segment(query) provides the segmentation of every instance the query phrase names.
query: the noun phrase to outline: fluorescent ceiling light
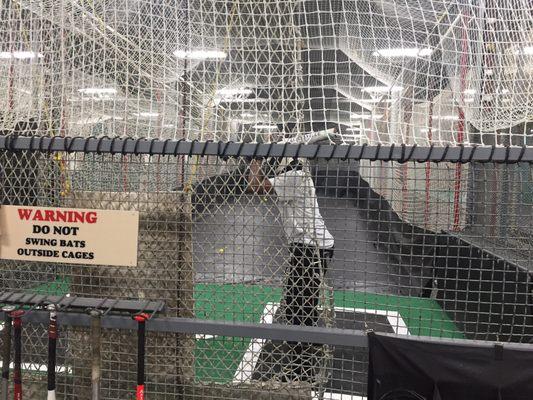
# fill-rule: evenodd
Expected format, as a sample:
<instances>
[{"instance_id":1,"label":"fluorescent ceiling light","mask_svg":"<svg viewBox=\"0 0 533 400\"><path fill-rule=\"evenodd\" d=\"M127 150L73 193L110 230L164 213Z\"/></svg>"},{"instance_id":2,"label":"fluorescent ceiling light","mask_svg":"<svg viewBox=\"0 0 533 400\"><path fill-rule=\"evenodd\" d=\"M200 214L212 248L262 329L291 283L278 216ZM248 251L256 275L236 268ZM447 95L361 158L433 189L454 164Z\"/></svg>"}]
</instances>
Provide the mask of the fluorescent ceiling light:
<instances>
[{"instance_id":1,"label":"fluorescent ceiling light","mask_svg":"<svg viewBox=\"0 0 533 400\"><path fill-rule=\"evenodd\" d=\"M254 129L262 129L273 130L277 130L278 128L278 126L276 125L258 124L253 126Z\"/></svg>"},{"instance_id":2,"label":"fluorescent ceiling light","mask_svg":"<svg viewBox=\"0 0 533 400\"><path fill-rule=\"evenodd\" d=\"M243 112L240 116L242 117L241 118L250 120L251 119L269 120L270 116L270 114L268 113L257 113Z\"/></svg>"},{"instance_id":3,"label":"fluorescent ceiling light","mask_svg":"<svg viewBox=\"0 0 533 400\"><path fill-rule=\"evenodd\" d=\"M510 90L508 89L503 89L499 92L502 94L506 94L510 93Z\"/></svg>"},{"instance_id":4,"label":"fluorescent ceiling light","mask_svg":"<svg viewBox=\"0 0 533 400\"><path fill-rule=\"evenodd\" d=\"M445 116L440 116L435 119L445 120L454 121L460 120L459 119L459 117L455 115L443 115Z\"/></svg>"},{"instance_id":5,"label":"fluorescent ceiling light","mask_svg":"<svg viewBox=\"0 0 533 400\"><path fill-rule=\"evenodd\" d=\"M404 89L402 88L404 87L399 86L368 86L370 87L365 87L362 89L364 92L371 93L377 93L398 92Z\"/></svg>"},{"instance_id":6,"label":"fluorescent ceiling light","mask_svg":"<svg viewBox=\"0 0 533 400\"><path fill-rule=\"evenodd\" d=\"M515 51L515 54L520 55L533 55L533 46L526 46L521 49Z\"/></svg>"},{"instance_id":7,"label":"fluorescent ceiling light","mask_svg":"<svg viewBox=\"0 0 533 400\"><path fill-rule=\"evenodd\" d=\"M213 102L217 105L221 103L221 102L230 103L263 103L270 102L270 99L264 98L253 98L233 97L226 97L222 98L215 98Z\"/></svg>"},{"instance_id":8,"label":"fluorescent ceiling light","mask_svg":"<svg viewBox=\"0 0 533 400\"><path fill-rule=\"evenodd\" d=\"M474 102L474 98L467 98L463 101L466 103L472 103Z\"/></svg>"},{"instance_id":9,"label":"fluorescent ceiling light","mask_svg":"<svg viewBox=\"0 0 533 400\"><path fill-rule=\"evenodd\" d=\"M353 119L379 119L383 117L383 115L377 114L371 115L373 114L355 114L353 113L349 116Z\"/></svg>"},{"instance_id":10,"label":"fluorescent ceiling light","mask_svg":"<svg viewBox=\"0 0 533 400\"><path fill-rule=\"evenodd\" d=\"M41 53L39 53L31 51L18 51L8 52L2 51L4 52L0 52L0 59L13 59L11 58L19 59L27 59L42 58L45 56Z\"/></svg>"},{"instance_id":11,"label":"fluorescent ceiling light","mask_svg":"<svg viewBox=\"0 0 533 400\"><path fill-rule=\"evenodd\" d=\"M235 99L225 99L225 101L243 103L255 103L270 102L270 99L264 98L239 98Z\"/></svg>"},{"instance_id":12,"label":"fluorescent ceiling light","mask_svg":"<svg viewBox=\"0 0 533 400\"><path fill-rule=\"evenodd\" d=\"M75 125L90 125L105 122L114 119L113 116L109 115L101 115L103 116L93 117L89 117L78 120L71 122Z\"/></svg>"},{"instance_id":13,"label":"fluorescent ceiling light","mask_svg":"<svg viewBox=\"0 0 533 400\"><path fill-rule=\"evenodd\" d=\"M373 52L373 56L390 57L418 57L416 56L424 57L428 56L432 54L432 50L428 48L419 49L417 48L391 48L387 49L380 49Z\"/></svg>"},{"instance_id":14,"label":"fluorescent ceiling light","mask_svg":"<svg viewBox=\"0 0 533 400\"><path fill-rule=\"evenodd\" d=\"M98 94L109 94L107 95L116 94L117 90L113 88L82 88L84 89L79 89L78 92L85 94L95 95Z\"/></svg>"},{"instance_id":15,"label":"fluorescent ceiling light","mask_svg":"<svg viewBox=\"0 0 533 400\"><path fill-rule=\"evenodd\" d=\"M231 97L241 95L248 95L254 92L250 89L246 88L237 88L233 89L229 88L224 88L226 89L221 89L216 91L217 96L227 97Z\"/></svg>"},{"instance_id":16,"label":"fluorescent ceiling light","mask_svg":"<svg viewBox=\"0 0 533 400\"><path fill-rule=\"evenodd\" d=\"M485 71L484 71L487 77L488 76L492 76L494 72L493 69L485 69Z\"/></svg>"},{"instance_id":17,"label":"fluorescent ceiling light","mask_svg":"<svg viewBox=\"0 0 533 400\"><path fill-rule=\"evenodd\" d=\"M418 55L422 57L430 56L432 54L433 50L428 48L422 48L418 54Z\"/></svg>"},{"instance_id":18,"label":"fluorescent ceiling light","mask_svg":"<svg viewBox=\"0 0 533 400\"><path fill-rule=\"evenodd\" d=\"M391 103L392 101L392 99L385 99L377 98L373 98L371 99L363 99L355 100L356 102L369 103L375 104L383 102L384 103Z\"/></svg>"},{"instance_id":19,"label":"fluorescent ceiling light","mask_svg":"<svg viewBox=\"0 0 533 400\"><path fill-rule=\"evenodd\" d=\"M468 94L472 95L476 93L476 90L474 89L467 89L462 93L467 94Z\"/></svg>"},{"instance_id":20,"label":"fluorescent ceiling light","mask_svg":"<svg viewBox=\"0 0 533 400\"><path fill-rule=\"evenodd\" d=\"M203 60L222 60L227 57L227 53L222 51L214 50L197 50L189 51L176 50L173 55L180 59Z\"/></svg>"},{"instance_id":21,"label":"fluorescent ceiling light","mask_svg":"<svg viewBox=\"0 0 533 400\"><path fill-rule=\"evenodd\" d=\"M133 115L138 117L151 118L158 117L159 115L159 113L151 112L141 112L139 113L134 113Z\"/></svg>"}]
</instances>

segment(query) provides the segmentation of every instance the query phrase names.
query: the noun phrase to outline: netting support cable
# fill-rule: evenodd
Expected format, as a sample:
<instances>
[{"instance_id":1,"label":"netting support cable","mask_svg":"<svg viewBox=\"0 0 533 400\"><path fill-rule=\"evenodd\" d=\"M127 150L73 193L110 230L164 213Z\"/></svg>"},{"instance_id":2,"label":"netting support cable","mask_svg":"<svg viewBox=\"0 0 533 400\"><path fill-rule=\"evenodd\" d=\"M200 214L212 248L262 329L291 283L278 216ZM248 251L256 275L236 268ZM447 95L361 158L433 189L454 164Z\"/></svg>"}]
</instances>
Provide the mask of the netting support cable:
<instances>
[{"instance_id":1,"label":"netting support cable","mask_svg":"<svg viewBox=\"0 0 533 400\"><path fill-rule=\"evenodd\" d=\"M366 145L286 144L267 143L263 144L227 142L222 146L220 142L147 139L96 137L36 137L9 135L1 135L0 140L0 149L13 152L24 150L44 152L72 152L147 155L171 155L237 157L252 157L256 158L273 157L280 157L313 159L317 158L326 159L388 161L406 162L410 161L423 162L450 162L455 163L488 162L504 163L533 162L533 148L513 146L466 146L462 144L458 146L424 146L410 145L394 146L382 145L372 146Z\"/></svg>"}]
</instances>

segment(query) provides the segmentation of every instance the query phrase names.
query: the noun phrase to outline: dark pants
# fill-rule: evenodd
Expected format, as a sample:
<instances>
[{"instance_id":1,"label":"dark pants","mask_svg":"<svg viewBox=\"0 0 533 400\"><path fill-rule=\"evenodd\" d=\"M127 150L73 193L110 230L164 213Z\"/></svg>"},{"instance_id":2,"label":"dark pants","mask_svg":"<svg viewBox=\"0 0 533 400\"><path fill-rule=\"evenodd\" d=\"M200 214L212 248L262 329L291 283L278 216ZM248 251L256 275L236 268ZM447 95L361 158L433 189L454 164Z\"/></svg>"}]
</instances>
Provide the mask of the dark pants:
<instances>
[{"instance_id":1,"label":"dark pants","mask_svg":"<svg viewBox=\"0 0 533 400\"><path fill-rule=\"evenodd\" d=\"M289 324L296 325L317 326L320 318L319 308L321 278L325 276L328 264L333 255L333 249L320 249L300 243L291 244L290 251L291 255L287 284L285 289L286 317ZM294 379L312 381L317 374L323 352L323 345L290 341L286 343L290 346L288 363L284 367L287 373L283 379L294 380Z\"/></svg>"},{"instance_id":2,"label":"dark pants","mask_svg":"<svg viewBox=\"0 0 533 400\"><path fill-rule=\"evenodd\" d=\"M296 325L317 326L319 318L318 305L319 307L321 277L320 268L322 268L322 277L326 274L328 263L333 255L333 249L321 249L317 251L316 247L299 243L293 243L290 249L291 257L288 269L288 279L285 292L286 310L286 316L289 324Z\"/></svg>"}]
</instances>

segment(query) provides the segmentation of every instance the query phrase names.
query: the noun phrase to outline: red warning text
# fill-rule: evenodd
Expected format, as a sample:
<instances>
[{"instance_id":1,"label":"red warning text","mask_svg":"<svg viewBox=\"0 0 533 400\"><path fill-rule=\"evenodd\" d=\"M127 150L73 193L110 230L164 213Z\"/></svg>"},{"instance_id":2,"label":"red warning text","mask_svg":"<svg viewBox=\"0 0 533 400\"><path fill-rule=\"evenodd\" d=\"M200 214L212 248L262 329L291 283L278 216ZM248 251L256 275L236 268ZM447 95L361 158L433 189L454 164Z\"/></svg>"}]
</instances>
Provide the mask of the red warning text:
<instances>
[{"instance_id":1,"label":"red warning text","mask_svg":"<svg viewBox=\"0 0 533 400\"><path fill-rule=\"evenodd\" d=\"M22 208L18 208L19 220L51 222L83 223L92 224L96 223L98 218L97 212L91 211L65 210L46 210Z\"/></svg>"}]
</instances>

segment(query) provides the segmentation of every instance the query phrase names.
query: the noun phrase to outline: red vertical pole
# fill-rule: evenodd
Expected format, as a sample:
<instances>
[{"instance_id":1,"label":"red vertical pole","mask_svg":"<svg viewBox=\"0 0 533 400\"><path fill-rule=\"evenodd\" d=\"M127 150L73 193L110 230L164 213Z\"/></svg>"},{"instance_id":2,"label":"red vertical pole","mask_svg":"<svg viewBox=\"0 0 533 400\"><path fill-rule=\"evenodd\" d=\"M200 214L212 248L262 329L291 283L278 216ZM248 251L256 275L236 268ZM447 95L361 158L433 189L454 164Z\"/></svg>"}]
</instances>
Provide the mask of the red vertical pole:
<instances>
[{"instance_id":1,"label":"red vertical pole","mask_svg":"<svg viewBox=\"0 0 533 400\"><path fill-rule=\"evenodd\" d=\"M402 219L406 220L405 219L406 211L406 200L408 188L407 182L408 178L408 173L407 164L403 164L402 166L401 164L402 187Z\"/></svg>"},{"instance_id":2,"label":"red vertical pole","mask_svg":"<svg viewBox=\"0 0 533 400\"><path fill-rule=\"evenodd\" d=\"M11 313L11 315L13 322L13 330L14 352L14 369L13 373L14 381L14 400L22 400L22 373L21 366L22 342L21 338L22 334L22 317L24 314L24 310L16 310Z\"/></svg>"},{"instance_id":3,"label":"red vertical pole","mask_svg":"<svg viewBox=\"0 0 533 400\"><path fill-rule=\"evenodd\" d=\"M145 400L145 346L146 338L145 336L146 322L149 318L148 314L141 313L133 317L138 324L138 335L137 374L136 400Z\"/></svg>"},{"instance_id":4,"label":"red vertical pole","mask_svg":"<svg viewBox=\"0 0 533 400\"><path fill-rule=\"evenodd\" d=\"M464 94L466 81L466 77L468 70L468 45L467 28L463 22L462 39L462 52L460 64L461 68L460 79L460 92L461 103L458 109L458 130L457 141L460 145L464 142L465 124L465 116L462 107L464 103ZM456 166L455 175L454 193L453 214L453 231L460 231L460 198L462 174L462 165L459 161Z\"/></svg>"},{"instance_id":5,"label":"red vertical pole","mask_svg":"<svg viewBox=\"0 0 533 400\"><path fill-rule=\"evenodd\" d=\"M405 220L406 214L406 206L408 191L408 163L406 162L401 165L402 195L402 219ZM403 121L406 125L406 137L405 144L408 145L412 134L412 125L413 105L411 102L406 110Z\"/></svg>"},{"instance_id":6,"label":"red vertical pole","mask_svg":"<svg viewBox=\"0 0 533 400\"><path fill-rule=\"evenodd\" d=\"M431 162L427 161L425 168L425 198L424 221L424 226L427 228L429 220L430 192L431 186L430 176L431 178ZM433 112L433 105L434 107L433 101L431 101L429 107L428 135L428 142L431 146L432 142L432 134Z\"/></svg>"},{"instance_id":7,"label":"red vertical pole","mask_svg":"<svg viewBox=\"0 0 533 400\"><path fill-rule=\"evenodd\" d=\"M7 95L8 105L8 110L11 114L14 109L14 76L15 72L14 67L14 44L15 40L14 35L15 29L13 21L13 12L10 3L7 3L6 6L7 10L9 35L8 39L9 43L8 50L9 48L9 63L8 86L8 91Z\"/></svg>"},{"instance_id":8,"label":"red vertical pole","mask_svg":"<svg viewBox=\"0 0 533 400\"><path fill-rule=\"evenodd\" d=\"M462 169L462 164L457 162L455 172L454 197L454 205L453 212L454 216L453 223L453 231L460 231L460 195L461 191ZM464 112L460 107L459 111L458 134L458 142L462 143L464 139L464 129L465 123L464 116Z\"/></svg>"},{"instance_id":9,"label":"red vertical pole","mask_svg":"<svg viewBox=\"0 0 533 400\"><path fill-rule=\"evenodd\" d=\"M8 109L11 113L12 112L14 108L14 72L13 57L13 53L11 52L10 64L9 68L8 89Z\"/></svg>"},{"instance_id":10,"label":"red vertical pole","mask_svg":"<svg viewBox=\"0 0 533 400\"><path fill-rule=\"evenodd\" d=\"M56 371L57 343L58 337L57 314L56 307L54 304L50 304L47 308L49 311L48 343L48 352L47 375L47 400L56 400Z\"/></svg>"},{"instance_id":11,"label":"red vertical pole","mask_svg":"<svg viewBox=\"0 0 533 400\"><path fill-rule=\"evenodd\" d=\"M3 400L8 400L9 396L9 378L11 358L12 325L12 317L11 313L15 310L15 307L11 305L7 305L2 308L2 310L4 313L4 328L2 334L2 380L1 389L2 387L1 398Z\"/></svg>"},{"instance_id":12,"label":"red vertical pole","mask_svg":"<svg viewBox=\"0 0 533 400\"><path fill-rule=\"evenodd\" d=\"M129 190L128 184L128 180L127 176L128 172L128 162L129 160L127 155L122 155L121 161L122 167L123 189L125 192Z\"/></svg>"}]
</instances>

